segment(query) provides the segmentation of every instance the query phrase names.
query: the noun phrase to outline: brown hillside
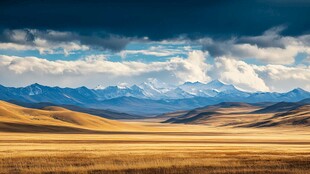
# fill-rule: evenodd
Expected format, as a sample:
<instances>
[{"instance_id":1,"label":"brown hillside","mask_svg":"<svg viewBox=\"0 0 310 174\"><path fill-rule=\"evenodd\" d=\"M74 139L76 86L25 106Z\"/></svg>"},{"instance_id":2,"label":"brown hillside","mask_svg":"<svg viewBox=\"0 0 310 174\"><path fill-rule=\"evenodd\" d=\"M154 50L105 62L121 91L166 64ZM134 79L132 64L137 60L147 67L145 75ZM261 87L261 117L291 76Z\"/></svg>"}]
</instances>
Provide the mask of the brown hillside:
<instances>
[{"instance_id":1,"label":"brown hillside","mask_svg":"<svg viewBox=\"0 0 310 174\"><path fill-rule=\"evenodd\" d=\"M61 132L66 131L70 132L90 130L95 131L112 131L133 130L137 130L141 128L120 122L103 118L96 116L84 113L76 112L59 107L47 107L41 110L39 109L32 109L19 106L6 102L0 100L0 131L29 132L40 132L59 131Z\"/></svg>"},{"instance_id":2,"label":"brown hillside","mask_svg":"<svg viewBox=\"0 0 310 174\"><path fill-rule=\"evenodd\" d=\"M272 112L266 113L255 112L255 110L268 110L266 109L258 109L259 107L244 104L226 103L220 105L220 104L197 109L191 110L186 113L175 113L175 116L171 112L169 116L172 115L174 116L169 119L163 122L168 123L172 123L195 124L200 124L214 126L246 127L269 127L292 126L310 126L310 105L305 104L301 105L298 103L288 103L294 106L292 110L282 109L287 106L287 104L283 105L283 103L278 103L271 106L277 106L277 108L272 110ZM271 108L269 105L265 108Z\"/></svg>"}]
</instances>

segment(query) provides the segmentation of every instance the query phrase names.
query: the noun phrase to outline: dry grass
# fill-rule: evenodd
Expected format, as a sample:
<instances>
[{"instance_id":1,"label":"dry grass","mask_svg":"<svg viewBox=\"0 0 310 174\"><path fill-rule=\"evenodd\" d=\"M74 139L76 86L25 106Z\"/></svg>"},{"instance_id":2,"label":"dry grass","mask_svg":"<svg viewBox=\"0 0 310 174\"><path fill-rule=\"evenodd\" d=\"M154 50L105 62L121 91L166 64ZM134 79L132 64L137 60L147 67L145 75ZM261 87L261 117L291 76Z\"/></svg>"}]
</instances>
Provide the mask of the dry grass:
<instances>
[{"instance_id":1,"label":"dry grass","mask_svg":"<svg viewBox=\"0 0 310 174\"><path fill-rule=\"evenodd\" d=\"M158 173L162 174L169 173L237 173L310 173L310 139L309 130L297 129L286 130L272 129L227 129L188 125L168 125L144 123L144 126L151 126L163 131L127 133L108 132L99 134L44 134L22 133L0 133L0 172L5 173L153 173Z\"/></svg>"},{"instance_id":2,"label":"dry grass","mask_svg":"<svg viewBox=\"0 0 310 174\"><path fill-rule=\"evenodd\" d=\"M0 131L5 132L76 132L111 131L120 131L139 130L144 128L133 125L129 125L125 123L96 116L80 112L76 112L62 108L53 106L44 108L44 110L27 108L15 105L4 101L0 101Z\"/></svg>"},{"instance_id":3,"label":"dry grass","mask_svg":"<svg viewBox=\"0 0 310 174\"><path fill-rule=\"evenodd\" d=\"M206 151L200 152L172 152L167 150L156 152L137 154L123 153L107 154L101 153L97 154L82 152L50 155L42 154L38 156L33 155L14 157L2 157L0 162L1 164L1 170L5 173L28 173L57 172L90 173L94 172L107 173L155 173L200 173L204 172L213 173L305 173L309 170L310 160L302 154L279 153L255 152L241 151L243 152L230 152L226 150L219 152Z\"/></svg>"},{"instance_id":4,"label":"dry grass","mask_svg":"<svg viewBox=\"0 0 310 174\"><path fill-rule=\"evenodd\" d=\"M42 110L24 108L4 102L0 102L0 173L137 173L158 173L162 174L173 173L265 173L301 173L299 174L310 173L310 127L293 126L295 127L251 128L213 127L215 126L165 124L146 122L131 122L123 123L67 110L62 108L52 107ZM222 123L235 121L230 115L220 117ZM240 115L239 118L254 119L247 115Z\"/></svg>"}]
</instances>

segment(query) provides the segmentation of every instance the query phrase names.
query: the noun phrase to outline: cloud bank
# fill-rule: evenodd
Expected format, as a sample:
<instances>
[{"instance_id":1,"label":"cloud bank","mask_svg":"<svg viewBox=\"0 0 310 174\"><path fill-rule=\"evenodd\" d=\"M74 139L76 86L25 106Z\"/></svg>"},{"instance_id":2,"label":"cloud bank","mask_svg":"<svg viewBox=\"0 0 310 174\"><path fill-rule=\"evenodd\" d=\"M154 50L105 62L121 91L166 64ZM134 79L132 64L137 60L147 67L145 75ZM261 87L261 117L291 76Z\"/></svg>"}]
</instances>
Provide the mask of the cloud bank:
<instances>
[{"instance_id":1,"label":"cloud bank","mask_svg":"<svg viewBox=\"0 0 310 174\"><path fill-rule=\"evenodd\" d=\"M278 64L287 65L295 63L295 57L300 53L310 55L310 35L303 35L294 37L288 36L283 36L279 33L285 29L281 26L272 28L266 31L262 35L254 36L249 36L235 37L228 40L215 40L211 38L203 38L198 41L202 45L203 49L207 51L214 57L225 56L232 57L236 59L246 60L249 59L256 59L262 63L273 64Z\"/></svg>"},{"instance_id":2,"label":"cloud bank","mask_svg":"<svg viewBox=\"0 0 310 174\"><path fill-rule=\"evenodd\" d=\"M94 87L100 84L105 85L113 85L123 82L129 84L138 84L145 81L149 78L155 78L168 84L179 84L187 81L196 82L194 81L207 82L213 79L218 79L226 83L234 84L238 88L249 91L287 91L299 87L310 90L310 66L303 66L291 67L283 65L256 65L247 63L243 61L228 57L220 57L216 58L214 64L207 64L206 59L210 58L207 54L201 51L193 51L189 53L187 58L173 57L164 62L154 62L146 63L135 61L127 61L115 62L107 60L104 55L89 56L79 60L70 61L60 60L52 61L45 59L34 57L0 56L0 83L4 85L13 86L23 86L38 82L47 85L54 85L76 87L86 85L89 87Z\"/></svg>"},{"instance_id":3,"label":"cloud bank","mask_svg":"<svg viewBox=\"0 0 310 174\"><path fill-rule=\"evenodd\" d=\"M61 31L68 30L80 33L84 32L89 34L90 31L104 31L127 37L137 37L141 38L147 36L152 40L160 40L173 38L182 35L186 35L192 38L209 36L214 37L218 36L222 37L258 35L267 29L278 25L285 24L289 25L289 29L285 31L285 35L294 36L309 32L310 24L309 18L310 14L310 2L306 0L238 0L238 2L226 0L212 1L169 1L165 0L149 1L128 1L120 0L108 1L92 0L91 2L79 0L57 0L49 1L29 0L20 2L16 1L2 0L0 3L0 28L31 28L61 30Z\"/></svg>"},{"instance_id":4,"label":"cloud bank","mask_svg":"<svg viewBox=\"0 0 310 174\"><path fill-rule=\"evenodd\" d=\"M83 59L72 61L67 61L61 60L51 61L46 59L34 57L21 57L0 55L0 78L2 84L15 85L24 85L37 82L49 85L58 84L62 86L79 86L86 85L92 87L101 84L105 84L110 85L122 79L132 80L136 79L141 82L147 78L152 77L163 78L172 78L171 82L200 81L208 81L209 79L206 74L207 68L205 61L204 53L200 51L194 51L189 54L187 59L176 57L174 57L165 62L158 62L144 63L136 61L130 61L114 62L106 60L103 56L89 56Z\"/></svg>"},{"instance_id":5,"label":"cloud bank","mask_svg":"<svg viewBox=\"0 0 310 174\"><path fill-rule=\"evenodd\" d=\"M82 35L77 33L71 32L64 32L52 30L23 29L16 29L12 30L4 30L0 36L0 49L5 50L9 49L14 50L36 50L40 52L40 54L54 54L58 53L67 55L73 52L78 51L85 51L90 49L101 50L119 51L125 48L126 45L130 42L129 38L119 36L111 34L103 33L95 33L88 35Z\"/></svg>"}]
</instances>

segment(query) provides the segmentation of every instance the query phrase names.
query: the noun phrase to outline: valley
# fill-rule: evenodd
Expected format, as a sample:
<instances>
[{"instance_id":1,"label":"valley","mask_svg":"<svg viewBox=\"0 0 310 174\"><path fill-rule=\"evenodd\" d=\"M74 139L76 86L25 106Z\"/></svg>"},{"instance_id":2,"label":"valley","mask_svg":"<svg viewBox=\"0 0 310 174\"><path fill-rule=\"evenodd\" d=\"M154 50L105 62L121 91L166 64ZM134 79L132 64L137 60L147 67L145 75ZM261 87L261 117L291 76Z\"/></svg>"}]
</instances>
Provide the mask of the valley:
<instances>
[{"instance_id":1,"label":"valley","mask_svg":"<svg viewBox=\"0 0 310 174\"><path fill-rule=\"evenodd\" d=\"M232 102L228 102L187 111L181 111L161 115L151 118L119 120L112 120L53 106L40 109L27 108L5 102L0 102L0 173L118 173L122 174L129 173L237 173L301 173L307 173L310 169L310 126L305 121L300 124L292 124L288 122L270 126L249 126L249 123L258 122L262 119L278 119L283 117L287 120L300 117L309 118L309 104L303 104L303 106L293 107L296 103L286 103L287 109L283 109L283 104L251 104ZM281 112L274 112L277 106L282 106ZM192 119L200 115L199 119ZM176 118L182 120L177 122Z\"/></svg>"},{"instance_id":2,"label":"valley","mask_svg":"<svg viewBox=\"0 0 310 174\"><path fill-rule=\"evenodd\" d=\"M310 0L257 0L219 1L159 0L153 1L133 0L51 0L0 0L0 174L310 174Z\"/></svg>"}]
</instances>

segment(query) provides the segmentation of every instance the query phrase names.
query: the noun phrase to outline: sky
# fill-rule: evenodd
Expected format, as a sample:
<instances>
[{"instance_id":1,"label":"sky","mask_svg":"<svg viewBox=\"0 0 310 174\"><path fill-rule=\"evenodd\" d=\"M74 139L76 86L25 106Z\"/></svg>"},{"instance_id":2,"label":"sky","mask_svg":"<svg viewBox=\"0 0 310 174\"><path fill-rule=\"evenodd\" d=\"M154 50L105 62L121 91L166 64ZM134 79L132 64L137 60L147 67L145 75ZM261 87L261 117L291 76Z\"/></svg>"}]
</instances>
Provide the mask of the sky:
<instances>
[{"instance_id":1,"label":"sky","mask_svg":"<svg viewBox=\"0 0 310 174\"><path fill-rule=\"evenodd\" d=\"M93 88L99 85L106 86L122 84L132 85L137 84L153 79L172 85L177 85L186 82L198 82L206 83L212 80L219 80L225 83L234 85L240 89L252 92L256 91L285 92L298 87L310 91L310 1L302 0L259 0L249 1L245 0L191 1L149 1L135 0L131 1L119 0L108 0L104 1L94 0L85 1L61 0L48 1L44 0L9 1L3 0L0 5L0 84L6 86L24 86L35 83L51 86L72 87L84 86Z\"/></svg>"}]
</instances>

